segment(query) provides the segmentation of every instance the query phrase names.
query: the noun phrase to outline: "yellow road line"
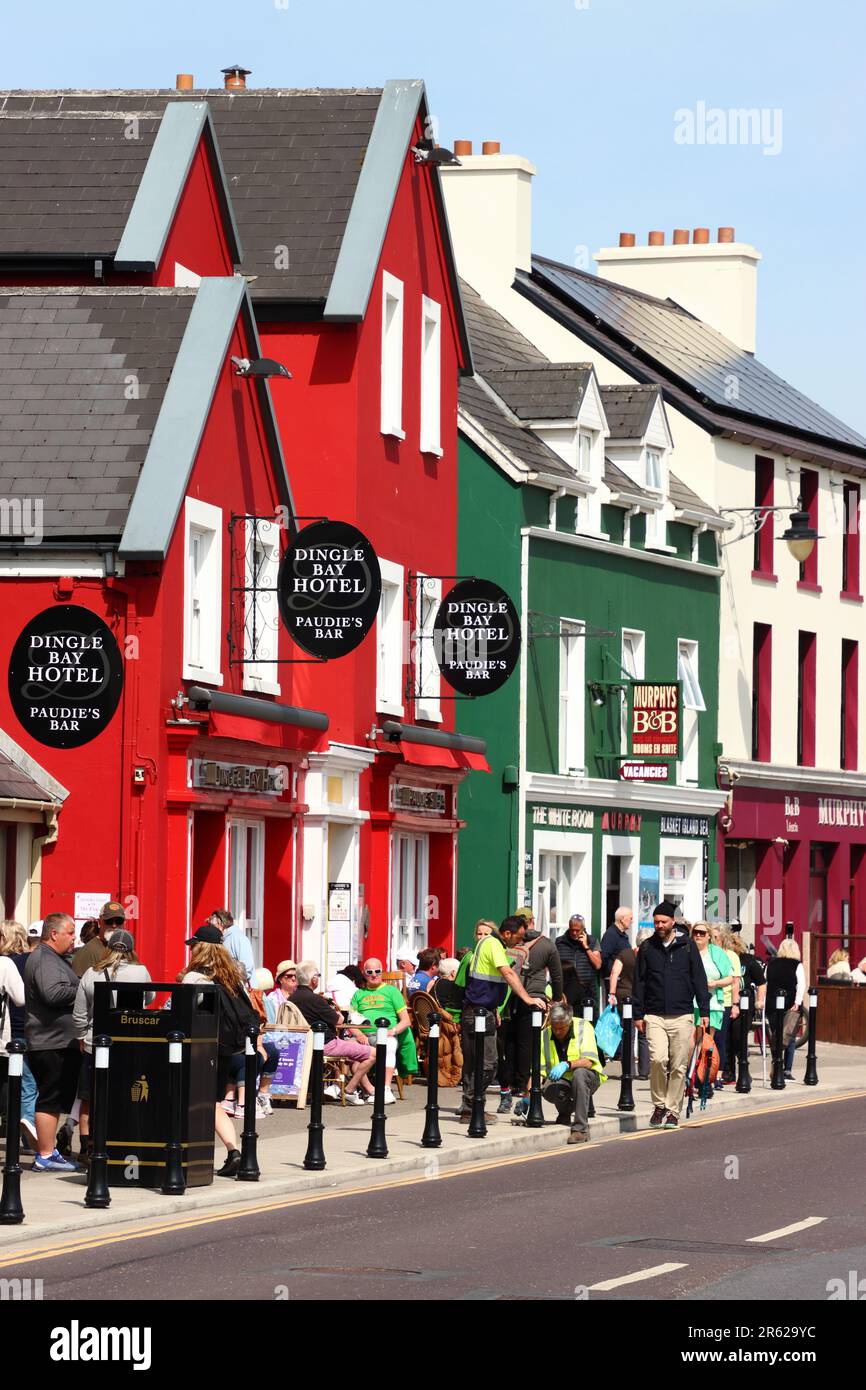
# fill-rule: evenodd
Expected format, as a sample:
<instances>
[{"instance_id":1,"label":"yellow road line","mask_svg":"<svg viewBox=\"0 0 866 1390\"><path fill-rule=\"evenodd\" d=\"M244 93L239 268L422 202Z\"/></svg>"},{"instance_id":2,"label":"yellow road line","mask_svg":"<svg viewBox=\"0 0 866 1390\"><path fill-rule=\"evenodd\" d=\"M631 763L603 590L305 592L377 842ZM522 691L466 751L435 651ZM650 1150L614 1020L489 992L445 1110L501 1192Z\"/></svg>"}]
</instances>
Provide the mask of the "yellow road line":
<instances>
[{"instance_id":1,"label":"yellow road line","mask_svg":"<svg viewBox=\"0 0 866 1390\"><path fill-rule=\"evenodd\" d=\"M235 1207L225 1212L208 1212L178 1220L168 1218L156 1225L108 1231L104 1235L71 1237L62 1244L45 1248L34 1246L19 1249L0 1259L0 1269L100 1248L132 1240L139 1240L254 1215L341 1199L346 1197L390 1190L479 1173L562 1156L567 1152L564 1146L536 1153L444 1168L433 1176L423 1173L378 1183L276 1199L272 1201ZM743 1119L816 1105L863 1098L866 1091L858 1091L827 1098L803 1101L756 1111L751 1111L688 1125L689 1129L736 1119ZM672 1131L641 1131L635 1134L612 1136L601 1143L653 1138ZM592 1152L592 1146L578 1146L574 1155Z\"/></svg>"}]
</instances>

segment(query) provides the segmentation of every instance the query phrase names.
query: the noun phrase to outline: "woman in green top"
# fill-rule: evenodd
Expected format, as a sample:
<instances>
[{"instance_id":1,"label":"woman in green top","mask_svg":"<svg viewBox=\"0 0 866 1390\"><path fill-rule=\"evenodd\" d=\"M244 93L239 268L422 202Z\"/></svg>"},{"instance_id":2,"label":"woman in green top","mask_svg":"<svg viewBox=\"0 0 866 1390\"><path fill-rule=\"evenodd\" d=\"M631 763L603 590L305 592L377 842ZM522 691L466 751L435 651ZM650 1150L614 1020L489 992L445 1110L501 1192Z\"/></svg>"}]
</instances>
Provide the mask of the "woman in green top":
<instances>
[{"instance_id":1,"label":"woman in green top","mask_svg":"<svg viewBox=\"0 0 866 1390\"><path fill-rule=\"evenodd\" d=\"M733 978L731 963L726 953L710 941L710 925L705 922L698 922L691 927L690 934L699 951L706 974L710 993L710 1032L714 1035L717 1029L721 1027L724 1013L724 988L731 985ZM696 1028L700 1023L700 1014L695 1001L694 1021Z\"/></svg>"}]
</instances>

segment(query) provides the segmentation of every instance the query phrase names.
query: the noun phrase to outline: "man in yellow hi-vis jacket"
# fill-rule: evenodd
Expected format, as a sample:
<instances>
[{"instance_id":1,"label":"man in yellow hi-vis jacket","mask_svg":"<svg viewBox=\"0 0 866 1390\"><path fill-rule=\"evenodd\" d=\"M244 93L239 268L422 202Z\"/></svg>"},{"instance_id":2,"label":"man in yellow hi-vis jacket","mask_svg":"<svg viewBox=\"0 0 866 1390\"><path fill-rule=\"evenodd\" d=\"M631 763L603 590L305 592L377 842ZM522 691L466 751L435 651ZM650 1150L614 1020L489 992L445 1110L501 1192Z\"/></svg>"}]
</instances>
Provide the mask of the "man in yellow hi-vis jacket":
<instances>
[{"instance_id":1,"label":"man in yellow hi-vis jacket","mask_svg":"<svg viewBox=\"0 0 866 1390\"><path fill-rule=\"evenodd\" d=\"M557 1123L571 1126L569 1144L584 1143L590 1138L587 1123L590 1099L601 1084L607 1080L599 1060L593 1024L575 1016L568 1005L556 1004L550 1009L549 1026L541 1030L542 1097L556 1106L558 1112Z\"/></svg>"}]
</instances>

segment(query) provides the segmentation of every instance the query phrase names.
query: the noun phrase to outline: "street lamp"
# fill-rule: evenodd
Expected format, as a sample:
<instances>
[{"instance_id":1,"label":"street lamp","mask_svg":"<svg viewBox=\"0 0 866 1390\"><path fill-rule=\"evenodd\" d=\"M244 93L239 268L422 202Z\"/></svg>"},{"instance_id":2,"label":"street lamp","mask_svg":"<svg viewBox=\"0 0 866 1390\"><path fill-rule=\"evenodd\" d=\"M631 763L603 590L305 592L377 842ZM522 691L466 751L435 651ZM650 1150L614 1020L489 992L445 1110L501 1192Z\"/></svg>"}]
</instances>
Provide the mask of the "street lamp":
<instances>
[{"instance_id":1,"label":"street lamp","mask_svg":"<svg viewBox=\"0 0 866 1390\"><path fill-rule=\"evenodd\" d=\"M809 513L802 509L802 498L798 497L798 509L790 514L790 525L781 538L785 541L792 556L800 564L804 563L810 556L819 537L817 532L811 525Z\"/></svg>"}]
</instances>

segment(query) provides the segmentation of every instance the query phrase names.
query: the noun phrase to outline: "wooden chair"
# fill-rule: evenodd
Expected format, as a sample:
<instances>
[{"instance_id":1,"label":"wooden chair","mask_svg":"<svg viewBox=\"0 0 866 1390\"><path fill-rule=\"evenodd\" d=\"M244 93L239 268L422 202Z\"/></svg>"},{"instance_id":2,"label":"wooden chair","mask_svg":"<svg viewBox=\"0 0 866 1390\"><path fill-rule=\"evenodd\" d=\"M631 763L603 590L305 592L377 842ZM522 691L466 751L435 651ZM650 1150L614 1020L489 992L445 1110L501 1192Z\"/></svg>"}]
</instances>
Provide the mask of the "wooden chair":
<instances>
[{"instance_id":1,"label":"wooden chair","mask_svg":"<svg viewBox=\"0 0 866 1390\"><path fill-rule=\"evenodd\" d=\"M406 977L404 972L400 971L383 971L382 977L382 983L392 985L399 989L405 999L408 1003L408 998L406 992Z\"/></svg>"},{"instance_id":2,"label":"wooden chair","mask_svg":"<svg viewBox=\"0 0 866 1390\"><path fill-rule=\"evenodd\" d=\"M440 1014L445 1012L430 993L424 990L418 990L413 993L409 1001L409 1008L418 1045L419 1066L423 1075L427 1075L427 1054L426 1047L430 1024L430 1017L434 1012Z\"/></svg>"},{"instance_id":3,"label":"wooden chair","mask_svg":"<svg viewBox=\"0 0 866 1390\"><path fill-rule=\"evenodd\" d=\"M323 1075L324 1085L337 1084L340 1090L340 1103L345 1108L345 1088L349 1073L349 1065L346 1059L338 1057L323 1057Z\"/></svg>"}]
</instances>

